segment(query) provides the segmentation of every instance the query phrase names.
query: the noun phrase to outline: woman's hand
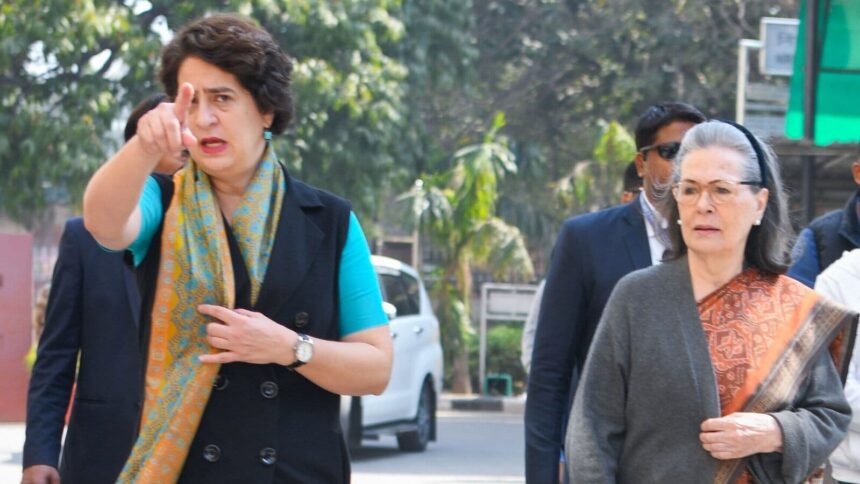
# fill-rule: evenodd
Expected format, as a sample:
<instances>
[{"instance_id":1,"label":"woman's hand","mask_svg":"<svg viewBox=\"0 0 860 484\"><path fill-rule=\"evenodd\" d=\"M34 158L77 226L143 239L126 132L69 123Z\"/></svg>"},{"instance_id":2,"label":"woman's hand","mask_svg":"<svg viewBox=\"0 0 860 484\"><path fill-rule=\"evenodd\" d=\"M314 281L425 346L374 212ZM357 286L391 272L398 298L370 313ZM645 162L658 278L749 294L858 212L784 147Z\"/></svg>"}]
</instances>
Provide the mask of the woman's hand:
<instances>
[{"instance_id":1,"label":"woman's hand","mask_svg":"<svg viewBox=\"0 0 860 484\"><path fill-rule=\"evenodd\" d=\"M180 157L184 149L197 143L196 139L187 125L188 112L194 96L194 87L188 83L184 83L180 88L174 103L163 103L148 112L139 119L136 136L141 147L147 154L160 159L165 156Z\"/></svg>"},{"instance_id":2,"label":"woman's hand","mask_svg":"<svg viewBox=\"0 0 860 484\"><path fill-rule=\"evenodd\" d=\"M724 417L705 420L701 426L700 439L704 449L710 453L714 458L724 460L741 458L758 453L778 452L782 450L782 431L776 419L769 414L737 412Z\"/></svg>"},{"instance_id":3,"label":"woman's hand","mask_svg":"<svg viewBox=\"0 0 860 484\"><path fill-rule=\"evenodd\" d=\"M218 320L207 324L207 340L211 346L221 351L217 353L201 355L199 360L204 363L221 363L242 362L260 364L275 363L288 366L294 359L293 349L297 339L296 333L270 319L263 314L242 309L229 309L225 307L204 304L198 307L198 312Z\"/></svg>"},{"instance_id":4,"label":"woman's hand","mask_svg":"<svg viewBox=\"0 0 860 484\"><path fill-rule=\"evenodd\" d=\"M314 338L314 352L311 361L295 370L310 381L331 392L346 395L382 394L389 380L393 355L393 349L388 325L381 325L344 336L340 342ZM218 305L198 305L199 312L217 321L206 324L207 340L211 346L222 351L199 356L202 363L219 363L242 362L258 364L272 363L287 366L295 361L294 348L298 339L297 333L271 320L263 314L242 309L233 310Z\"/></svg>"},{"instance_id":5,"label":"woman's hand","mask_svg":"<svg viewBox=\"0 0 860 484\"><path fill-rule=\"evenodd\" d=\"M180 159L185 148L195 146L197 141L187 124L195 90L191 84L186 83L180 86L175 103L162 103L142 116L138 121L136 133L110 160L99 168L88 184L83 200L85 226L102 246L115 250L124 250L137 239L141 228L141 214L139 204L146 180L165 157ZM177 168L175 162L170 170Z\"/></svg>"}]
</instances>

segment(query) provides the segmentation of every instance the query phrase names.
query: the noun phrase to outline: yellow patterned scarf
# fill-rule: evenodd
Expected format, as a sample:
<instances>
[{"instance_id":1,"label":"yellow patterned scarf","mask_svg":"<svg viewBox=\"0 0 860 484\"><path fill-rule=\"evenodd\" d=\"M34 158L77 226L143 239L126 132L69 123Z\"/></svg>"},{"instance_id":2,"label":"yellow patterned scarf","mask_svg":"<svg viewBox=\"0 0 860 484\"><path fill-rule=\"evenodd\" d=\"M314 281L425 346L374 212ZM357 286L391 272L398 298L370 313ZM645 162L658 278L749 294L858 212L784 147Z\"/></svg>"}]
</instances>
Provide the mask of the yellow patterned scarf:
<instances>
[{"instance_id":1,"label":"yellow patterned scarf","mask_svg":"<svg viewBox=\"0 0 860 484\"><path fill-rule=\"evenodd\" d=\"M151 331L146 372L145 397L140 433L118 481L124 483L174 482L178 479L207 403L220 365L199 363L197 356L213 352L206 340L206 318L196 310L199 304L212 304L233 308L235 303L234 277L229 248L220 210L215 199L210 178L191 161L188 166L174 175L174 195L164 219L158 277L151 317ZM240 249L251 283L251 304L255 303L265 274L278 224L285 188L285 176L272 150L268 148L232 217L231 228Z\"/></svg>"}]
</instances>

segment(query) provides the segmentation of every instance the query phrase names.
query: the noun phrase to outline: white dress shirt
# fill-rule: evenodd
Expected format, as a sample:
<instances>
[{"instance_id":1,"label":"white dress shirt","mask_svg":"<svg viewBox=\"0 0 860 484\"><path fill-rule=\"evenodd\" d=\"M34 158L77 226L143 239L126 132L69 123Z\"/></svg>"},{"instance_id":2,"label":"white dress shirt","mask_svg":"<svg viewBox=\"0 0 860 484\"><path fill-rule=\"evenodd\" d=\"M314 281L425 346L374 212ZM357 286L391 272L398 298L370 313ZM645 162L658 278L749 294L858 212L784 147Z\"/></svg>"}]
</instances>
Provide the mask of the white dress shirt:
<instances>
[{"instance_id":1,"label":"white dress shirt","mask_svg":"<svg viewBox=\"0 0 860 484\"><path fill-rule=\"evenodd\" d=\"M659 264L662 260L664 252L670 248L666 245L657 234L657 230L661 230L665 233L668 228L668 222L653 206L644 191L639 196L640 203L642 207L648 239L652 265ZM654 223L659 224L659 227L653 227ZM650 213L652 217L647 216Z\"/></svg>"}]
</instances>

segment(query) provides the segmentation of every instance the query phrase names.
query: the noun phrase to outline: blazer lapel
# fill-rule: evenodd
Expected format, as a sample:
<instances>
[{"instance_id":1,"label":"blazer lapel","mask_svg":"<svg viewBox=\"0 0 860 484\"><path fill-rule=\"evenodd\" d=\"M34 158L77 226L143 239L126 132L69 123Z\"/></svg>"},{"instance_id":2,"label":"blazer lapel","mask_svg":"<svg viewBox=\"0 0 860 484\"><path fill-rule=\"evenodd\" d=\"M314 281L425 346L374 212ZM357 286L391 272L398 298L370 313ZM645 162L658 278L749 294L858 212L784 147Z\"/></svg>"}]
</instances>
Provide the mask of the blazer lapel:
<instances>
[{"instance_id":1,"label":"blazer lapel","mask_svg":"<svg viewBox=\"0 0 860 484\"><path fill-rule=\"evenodd\" d=\"M276 314L281 306L289 300L292 294L300 284L314 260L325 235L304 212L303 208L321 206L319 199L300 184L296 183L287 175L287 190L285 194L275 240L270 258L260 291L258 300L255 306L256 310L268 314Z\"/></svg>"},{"instance_id":2,"label":"blazer lapel","mask_svg":"<svg viewBox=\"0 0 860 484\"><path fill-rule=\"evenodd\" d=\"M625 207L623 217L630 227L630 234L624 237L625 243L634 268L641 269L652 265L649 243L642 210L638 196L634 201L630 203Z\"/></svg>"}]
</instances>

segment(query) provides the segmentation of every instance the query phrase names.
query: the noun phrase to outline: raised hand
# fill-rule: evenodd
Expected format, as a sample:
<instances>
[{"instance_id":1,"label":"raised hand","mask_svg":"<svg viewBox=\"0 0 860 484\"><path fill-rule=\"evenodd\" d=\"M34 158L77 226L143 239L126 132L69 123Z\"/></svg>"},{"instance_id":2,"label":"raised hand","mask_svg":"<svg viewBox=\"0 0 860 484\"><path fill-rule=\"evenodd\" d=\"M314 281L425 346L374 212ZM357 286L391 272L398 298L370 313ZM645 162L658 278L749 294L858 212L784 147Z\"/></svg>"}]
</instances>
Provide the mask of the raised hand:
<instances>
[{"instance_id":1,"label":"raised hand","mask_svg":"<svg viewBox=\"0 0 860 484\"><path fill-rule=\"evenodd\" d=\"M183 83L180 88L174 103L163 103L142 116L138 123L137 135L140 145L147 154L160 158L164 156L180 157L183 150L197 143L196 139L187 125L188 114L194 95L194 87L188 83Z\"/></svg>"}]
</instances>

